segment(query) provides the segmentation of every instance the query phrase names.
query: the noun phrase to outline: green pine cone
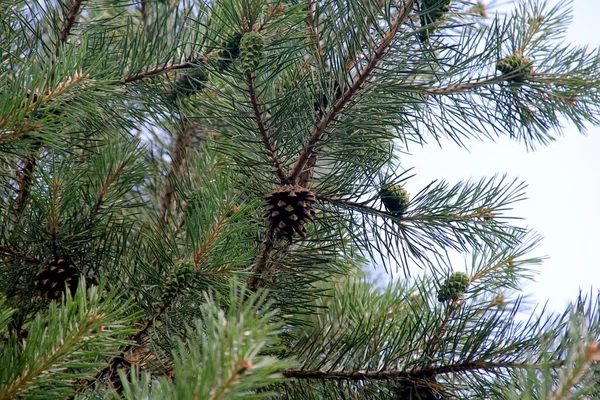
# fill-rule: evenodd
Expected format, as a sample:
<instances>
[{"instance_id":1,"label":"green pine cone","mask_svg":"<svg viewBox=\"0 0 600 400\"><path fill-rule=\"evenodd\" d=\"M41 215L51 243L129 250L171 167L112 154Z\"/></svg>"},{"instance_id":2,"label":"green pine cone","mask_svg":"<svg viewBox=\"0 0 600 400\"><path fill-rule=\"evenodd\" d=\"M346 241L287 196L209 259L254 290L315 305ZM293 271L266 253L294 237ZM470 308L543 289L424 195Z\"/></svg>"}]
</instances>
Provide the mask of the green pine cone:
<instances>
[{"instance_id":1,"label":"green pine cone","mask_svg":"<svg viewBox=\"0 0 600 400\"><path fill-rule=\"evenodd\" d=\"M240 57L244 73L251 74L259 64L262 57L262 53L264 48L264 37L258 32L252 31L244 34L240 42Z\"/></svg>"},{"instance_id":2,"label":"green pine cone","mask_svg":"<svg viewBox=\"0 0 600 400\"><path fill-rule=\"evenodd\" d=\"M409 205L410 201L408 192L399 185L389 184L384 184L381 188L379 194L381 199L387 210L395 215L401 215L405 212Z\"/></svg>"},{"instance_id":3,"label":"green pine cone","mask_svg":"<svg viewBox=\"0 0 600 400\"><path fill-rule=\"evenodd\" d=\"M180 265L176 271L171 272L166 281L164 286L163 297L163 301L168 301L174 298L177 294L182 292L186 290L190 285L194 277L194 267L184 263Z\"/></svg>"},{"instance_id":4,"label":"green pine cone","mask_svg":"<svg viewBox=\"0 0 600 400\"><path fill-rule=\"evenodd\" d=\"M522 82L529 77L530 77L533 71L533 61L524 55L514 53L498 61L496 67L502 74L509 75L508 80L512 82Z\"/></svg>"},{"instance_id":5,"label":"green pine cone","mask_svg":"<svg viewBox=\"0 0 600 400\"><path fill-rule=\"evenodd\" d=\"M469 276L462 272L455 272L442 284L438 292L438 301L443 302L453 300L463 294L470 284L471 280Z\"/></svg>"}]
</instances>

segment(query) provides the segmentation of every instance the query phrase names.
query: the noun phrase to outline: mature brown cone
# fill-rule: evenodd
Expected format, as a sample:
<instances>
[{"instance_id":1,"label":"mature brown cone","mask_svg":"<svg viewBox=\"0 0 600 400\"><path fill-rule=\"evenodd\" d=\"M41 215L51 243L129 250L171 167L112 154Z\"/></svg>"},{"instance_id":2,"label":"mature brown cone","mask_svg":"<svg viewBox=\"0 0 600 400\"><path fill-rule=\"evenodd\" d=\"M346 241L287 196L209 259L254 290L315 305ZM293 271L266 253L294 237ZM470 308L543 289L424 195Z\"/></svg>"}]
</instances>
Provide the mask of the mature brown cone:
<instances>
[{"instance_id":1,"label":"mature brown cone","mask_svg":"<svg viewBox=\"0 0 600 400\"><path fill-rule=\"evenodd\" d=\"M268 225L277 238L285 237L291 242L294 233L298 233L302 237L306 237L306 229L302 224L312 222L315 211L312 205L316 200L315 194L311 191L298 185L291 185L287 184L279 187L266 196L267 206L267 210L264 215L268 220Z\"/></svg>"},{"instance_id":2,"label":"mature brown cone","mask_svg":"<svg viewBox=\"0 0 600 400\"><path fill-rule=\"evenodd\" d=\"M79 277L80 276L75 266L67 260L59 258L54 260L44 267L35 277L35 288L40 291L42 295L52 300L60 299L66 287L68 288L71 294L74 295L78 285Z\"/></svg>"}]
</instances>

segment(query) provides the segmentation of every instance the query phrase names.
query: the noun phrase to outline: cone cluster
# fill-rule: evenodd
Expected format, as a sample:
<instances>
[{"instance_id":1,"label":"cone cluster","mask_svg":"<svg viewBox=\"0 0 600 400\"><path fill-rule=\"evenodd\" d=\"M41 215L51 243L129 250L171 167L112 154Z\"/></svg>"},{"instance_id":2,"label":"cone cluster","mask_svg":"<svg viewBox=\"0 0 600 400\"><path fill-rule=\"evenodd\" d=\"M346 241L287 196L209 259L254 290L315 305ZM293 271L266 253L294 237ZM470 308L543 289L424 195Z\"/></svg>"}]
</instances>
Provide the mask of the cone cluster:
<instances>
[{"instance_id":1,"label":"cone cluster","mask_svg":"<svg viewBox=\"0 0 600 400\"><path fill-rule=\"evenodd\" d=\"M525 56L520 54L514 53L498 61L496 67L502 74L509 75L508 80L512 82L522 82L529 77L530 77L533 71L533 64L532 60Z\"/></svg>"},{"instance_id":2,"label":"cone cluster","mask_svg":"<svg viewBox=\"0 0 600 400\"><path fill-rule=\"evenodd\" d=\"M462 272L456 272L446 279L446 280L441 286L438 292L438 301L443 302L453 300L463 294L470 284L471 280L469 276Z\"/></svg>"},{"instance_id":3,"label":"cone cluster","mask_svg":"<svg viewBox=\"0 0 600 400\"><path fill-rule=\"evenodd\" d=\"M41 292L41 295L49 299L54 300L61 299L63 293L68 289L73 296L75 294L80 276L75 266L65 259L59 258L44 266L35 278L35 289Z\"/></svg>"},{"instance_id":4,"label":"cone cluster","mask_svg":"<svg viewBox=\"0 0 600 400\"><path fill-rule=\"evenodd\" d=\"M315 195L313 192L298 185L291 185L287 184L279 187L266 196L267 206L267 210L265 214L269 228L278 238L285 237L291 242L294 232L306 238L306 229L302 224L311 222L315 213L313 205L316 200Z\"/></svg>"},{"instance_id":5,"label":"cone cluster","mask_svg":"<svg viewBox=\"0 0 600 400\"><path fill-rule=\"evenodd\" d=\"M256 68L260 62L265 44L263 36L258 32L252 31L244 34L240 42L240 57L244 73L251 74Z\"/></svg>"},{"instance_id":6,"label":"cone cluster","mask_svg":"<svg viewBox=\"0 0 600 400\"><path fill-rule=\"evenodd\" d=\"M405 212L409 205L410 201L408 192L399 185L391 184L384 184L381 188L379 194L382 201L388 211L393 214L397 216L401 216Z\"/></svg>"}]
</instances>

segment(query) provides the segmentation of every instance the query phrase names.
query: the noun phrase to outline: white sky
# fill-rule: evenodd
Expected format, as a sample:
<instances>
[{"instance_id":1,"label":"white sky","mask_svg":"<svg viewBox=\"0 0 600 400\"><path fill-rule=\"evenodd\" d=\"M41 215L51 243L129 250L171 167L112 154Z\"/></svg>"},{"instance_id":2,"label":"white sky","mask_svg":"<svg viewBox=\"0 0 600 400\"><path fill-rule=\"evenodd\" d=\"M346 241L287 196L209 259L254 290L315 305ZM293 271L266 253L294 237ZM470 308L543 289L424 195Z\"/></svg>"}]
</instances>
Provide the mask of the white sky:
<instances>
[{"instance_id":1,"label":"white sky","mask_svg":"<svg viewBox=\"0 0 600 400\"><path fill-rule=\"evenodd\" d=\"M575 299L580 289L589 293L590 288L600 289L600 263L596 251L600 249L600 212L597 208L600 204L600 128L590 126L585 137L573 127L566 127L563 136L548 147L540 147L534 152L527 152L522 144L505 139L493 143L472 141L468 145L470 153L450 143L444 145L443 150L434 145L411 149L412 156L404 158L404 167L414 166L417 176L411 180L409 190L418 189L435 179L443 179L453 183L467 179L506 173L509 178L519 177L528 184L526 201L515 204L513 215L525 218L524 223L545 237L534 255L545 255L549 257L540 268L540 273L535 282L527 287L525 293L532 293L535 300L542 302L548 300L551 308L561 312L568 301ZM600 13L600 0L575 0L572 4L574 11L574 19L568 34L568 41L578 45L589 45L591 49L600 46L600 36L597 32Z\"/></svg>"}]
</instances>

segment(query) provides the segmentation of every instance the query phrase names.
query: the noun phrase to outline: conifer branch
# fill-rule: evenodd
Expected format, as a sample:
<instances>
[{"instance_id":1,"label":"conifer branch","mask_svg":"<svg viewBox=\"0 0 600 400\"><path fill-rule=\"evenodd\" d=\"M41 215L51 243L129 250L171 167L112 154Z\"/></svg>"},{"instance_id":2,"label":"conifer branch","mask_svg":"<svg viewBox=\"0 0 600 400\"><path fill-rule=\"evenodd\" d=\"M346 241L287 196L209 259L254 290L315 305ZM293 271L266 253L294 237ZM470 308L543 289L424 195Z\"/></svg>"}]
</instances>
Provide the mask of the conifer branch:
<instances>
[{"instance_id":1,"label":"conifer branch","mask_svg":"<svg viewBox=\"0 0 600 400\"><path fill-rule=\"evenodd\" d=\"M330 110L322 118L317 124L312 134L292 169L289 177L289 181L297 183L301 173L303 172L309 161L315 154L319 145L326 133L327 129L335 120L337 116L359 90L362 89L367 80L376 69L379 63L385 55L395 35L399 28L406 20L412 10L415 0L408 0L403 9L392 25L389 32L381 39L375 48L371 59L363 70L358 75L352 84L346 90L341 97Z\"/></svg>"},{"instance_id":2,"label":"conifer branch","mask_svg":"<svg viewBox=\"0 0 600 400\"><path fill-rule=\"evenodd\" d=\"M349 207L362 209L373 213L382 214L387 214L387 213L374 207L366 205L367 204L352 201L350 200L339 198L319 194L315 194L317 199L336 204L347 206Z\"/></svg>"},{"instance_id":3,"label":"conifer branch","mask_svg":"<svg viewBox=\"0 0 600 400\"><path fill-rule=\"evenodd\" d=\"M563 375L557 384L554 390L547 398L547 400L560 400L569 398L570 390L582 381L586 373L592 368L593 364L600 360L600 351L597 342L593 342L586 346L582 353L582 362L577 366Z\"/></svg>"},{"instance_id":4,"label":"conifer branch","mask_svg":"<svg viewBox=\"0 0 600 400\"><path fill-rule=\"evenodd\" d=\"M263 122L259 104L254 85L254 77L250 74L246 74L246 80L250 101L253 109L255 122L256 121L263 144L268 155L271 158L275 172L281 184L286 180L286 176L283 170L275 147L270 139L266 128Z\"/></svg>"},{"instance_id":5,"label":"conifer branch","mask_svg":"<svg viewBox=\"0 0 600 400\"><path fill-rule=\"evenodd\" d=\"M448 307L443 320L436 330L431 340L425 350L423 356L424 359L429 359L433 353L437 350L441 339L445 332L448 324L454 314L458 309L459 304L462 298L462 295L457 296L459 297L454 298Z\"/></svg>"},{"instance_id":6,"label":"conifer branch","mask_svg":"<svg viewBox=\"0 0 600 400\"><path fill-rule=\"evenodd\" d=\"M462 214L438 215L414 214L401 216L404 222L422 222L434 220L455 221L467 221L465 220L478 221L492 219L493 215L488 208L482 207L469 212ZM317 193L316 198L333 204L337 204L353 208L359 209L366 212L392 218L399 218L392 213L361 203L350 200L318 194Z\"/></svg>"},{"instance_id":7,"label":"conifer branch","mask_svg":"<svg viewBox=\"0 0 600 400\"><path fill-rule=\"evenodd\" d=\"M492 85L497 84L504 81L508 81L508 79L502 76L498 77L494 77L460 84L451 85L443 87L433 88L426 88L423 90L426 94L433 95L448 95L472 91L480 88Z\"/></svg>"},{"instance_id":8,"label":"conifer branch","mask_svg":"<svg viewBox=\"0 0 600 400\"><path fill-rule=\"evenodd\" d=\"M196 251L194 257L194 263L198 268L204 259L205 260L208 254L210 249L216 242L220 238L223 231L223 228L228 219L229 219L225 213L226 206L224 207L221 213L217 217L215 222L212 226L206 237L206 240L201 243L199 247Z\"/></svg>"},{"instance_id":9,"label":"conifer branch","mask_svg":"<svg viewBox=\"0 0 600 400\"><path fill-rule=\"evenodd\" d=\"M42 145L39 141L34 144L32 153L23 158L22 162L23 166L21 172L17 174L16 179L18 186L16 197L15 206L13 210L15 217L19 216L25 204L33 178L33 174L37 164L37 158L35 154ZM89 78L89 74L83 74L80 72L71 77L65 82L59 85L49 93L43 95L33 94L31 103L22 106L27 112L31 112L42 104L48 103L62 94L76 84L83 80ZM11 120L10 116L0 120L0 129L4 127Z\"/></svg>"},{"instance_id":10,"label":"conifer branch","mask_svg":"<svg viewBox=\"0 0 600 400\"><path fill-rule=\"evenodd\" d=\"M256 291L260 287L264 286L264 280L263 276L269 268L270 256L271 251L274 245L274 240L272 231L268 227L262 244L260 252L256 259L256 260L252 267L252 271L253 276L249 277L248 286L252 291Z\"/></svg>"},{"instance_id":11,"label":"conifer branch","mask_svg":"<svg viewBox=\"0 0 600 400\"><path fill-rule=\"evenodd\" d=\"M56 362L67 355L72 352L76 345L82 342L93 333L93 329L96 325L97 320L100 320L102 316L94 315L90 313L89 320L85 325L76 326L76 330L74 334L65 341L59 343L43 355L39 355L35 363L34 368L24 371L22 375L13 380L10 386L6 388L4 392L0 394L0 400L6 400L20 397L19 394L25 391L29 385L33 384L38 376L42 375L48 372Z\"/></svg>"},{"instance_id":12,"label":"conifer branch","mask_svg":"<svg viewBox=\"0 0 600 400\"><path fill-rule=\"evenodd\" d=\"M136 74L122 78L120 82L125 84L137 81L164 73L173 70L188 69L193 67L195 63L189 62L167 65L161 67L149 68L145 68L143 72L140 72ZM207 62L207 60L202 59L200 60L195 60L198 61Z\"/></svg>"},{"instance_id":13,"label":"conifer branch","mask_svg":"<svg viewBox=\"0 0 600 400\"><path fill-rule=\"evenodd\" d=\"M78 392L82 392L91 387L94 383L103 379L112 372L115 367L119 365L119 361L125 360L127 353L135 346L140 344L157 319L165 313L169 305L167 302L163 302L152 315L148 316L138 331L130 337L130 343L124 347L120 354L110 359L104 368L99 371L92 379L81 383L77 391ZM68 399L73 400L74 396Z\"/></svg>"},{"instance_id":14,"label":"conifer branch","mask_svg":"<svg viewBox=\"0 0 600 400\"><path fill-rule=\"evenodd\" d=\"M320 43L320 34L314 18L315 12L314 8L317 3L313 0L307 0L305 21L308 38L312 45L315 58L316 62L316 68L321 69L325 67L326 63L322 55L322 51Z\"/></svg>"},{"instance_id":15,"label":"conifer branch","mask_svg":"<svg viewBox=\"0 0 600 400\"><path fill-rule=\"evenodd\" d=\"M457 364L438 366L434 366L423 368L416 368L408 370L390 370L368 371L364 370L354 371L347 371L299 369L288 369L280 372L287 378L300 379L339 380L361 381L362 380L383 380L420 379L434 376L442 374L467 372L474 371L487 371L499 369L524 369L533 368L538 369L546 366L541 364L517 362L494 362L483 360L478 360L469 362ZM550 368L559 368L564 364L563 360L550 364Z\"/></svg>"},{"instance_id":16,"label":"conifer branch","mask_svg":"<svg viewBox=\"0 0 600 400\"><path fill-rule=\"evenodd\" d=\"M9 245L4 246L0 246L0 253L8 255L25 261L31 263L37 264L41 262L41 259L35 256L20 252L20 251Z\"/></svg>"},{"instance_id":17,"label":"conifer branch","mask_svg":"<svg viewBox=\"0 0 600 400\"><path fill-rule=\"evenodd\" d=\"M74 0L59 36L59 42L55 49L55 56L58 57L60 50L60 46L65 44L79 12L80 11L83 0Z\"/></svg>"}]
</instances>

